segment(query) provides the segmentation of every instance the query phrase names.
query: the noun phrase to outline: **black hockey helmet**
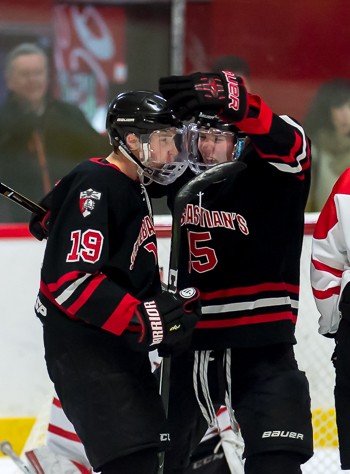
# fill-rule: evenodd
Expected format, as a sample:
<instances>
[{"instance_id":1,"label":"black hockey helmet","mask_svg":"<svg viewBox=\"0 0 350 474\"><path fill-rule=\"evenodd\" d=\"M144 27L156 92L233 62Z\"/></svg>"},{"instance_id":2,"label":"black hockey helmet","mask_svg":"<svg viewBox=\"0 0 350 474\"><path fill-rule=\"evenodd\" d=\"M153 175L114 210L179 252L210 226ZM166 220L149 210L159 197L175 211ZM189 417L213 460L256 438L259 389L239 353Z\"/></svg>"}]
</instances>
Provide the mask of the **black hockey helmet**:
<instances>
[{"instance_id":1,"label":"black hockey helmet","mask_svg":"<svg viewBox=\"0 0 350 474\"><path fill-rule=\"evenodd\" d=\"M195 121L188 126L188 141L189 165L193 172L198 174L215 165L225 161L230 161L239 158L244 146L246 139L246 135L239 131L234 124L225 122L216 115L200 112Z\"/></svg>"},{"instance_id":2,"label":"black hockey helmet","mask_svg":"<svg viewBox=\"0 0 350 474\"><path fill-rule=\"evenodd\" d=\"M111 102L108 109L106 121L106 128L109 135L111 145L137 164L141 172L148 178L162 184L169 184L184 172L187 166L187 157L185 143L185 129L180 121L176 118L164 97L157 93L149 91L129 91L118 94ZM151 141L155 140L162 130L163 141L168 130L174 141L176 151L171 162L159 161L152 154L152 148ZM126 138L129 133L135 134L140 141L140 152L138 157L126 144Z\"/></svg>"}]
</instances>

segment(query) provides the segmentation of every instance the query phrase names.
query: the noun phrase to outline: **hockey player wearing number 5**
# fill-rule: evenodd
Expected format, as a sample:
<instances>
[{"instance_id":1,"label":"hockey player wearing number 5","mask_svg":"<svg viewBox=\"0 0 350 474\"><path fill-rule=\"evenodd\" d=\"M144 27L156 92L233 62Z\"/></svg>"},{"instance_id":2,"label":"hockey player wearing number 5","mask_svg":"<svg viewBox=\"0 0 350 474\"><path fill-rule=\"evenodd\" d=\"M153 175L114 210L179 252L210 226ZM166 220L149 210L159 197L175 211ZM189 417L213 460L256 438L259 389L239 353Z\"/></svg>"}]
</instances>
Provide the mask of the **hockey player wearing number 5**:
<instances>
[{"instance_id":1,"label":"hockey player wearing number 5","mask_svg":"<svg viewBox=\"0 0 350 474\"><path fill-rule=\"evenodd\" d=\"M43 325L47 369L65 413L83 444L90 463L94 470L103 474L156 474L158 467L158 451L160 447L160 433L164 432L165 415L156 380L151 370L148 352L165 344L168 352L191 333L201 314L197 290L189 288L176 294L161 291L156 240L152 212L145 185L152 180L164 186L174 181L185 171L187 164L184 148L184 129L160 94L144 91L133 91L120 94L111 102L107 115L107 127L113 151L107 158L93 158L78 165L55 186L50 197L49 231L42 269L40 288L36 305L36 313ZM32 232L37 233L41 223L35 218L31 223Z\"/></svg>"},{"instance_id":2,"label":"hockey player wearing number 5","mask_svg":"<svg viewBox=\"0 0 350 474\"><path fill-rule=\"evenodd\" d=\"M313 446L309 386L305 374L298 368L293 349L298 310L299 286L299 268L304 226L304 211L310 185L310 143L301 126L292 117L275 115L261 98L247 92L244 81L231 72L217 73L195 73L188 76L170 76L160 80L160 90L179 119L193 120L188 133L190 166L180 178L166 189L170 208L177 188L193 176L218 163L239 157L246 165L239 175L214 184L185 207L182 219L182 243L177 287L194 286L200 290L203 315L193 333L191 350L172 359L169 410L169 428L172 444L165 457L165 474L183 474L194 450L209 425L214 423L217 406L226 404L237 420L245 443L244 458L244 473L249 474L301 474L301 467L313 455Z\"/></svg>"}]
</instances>

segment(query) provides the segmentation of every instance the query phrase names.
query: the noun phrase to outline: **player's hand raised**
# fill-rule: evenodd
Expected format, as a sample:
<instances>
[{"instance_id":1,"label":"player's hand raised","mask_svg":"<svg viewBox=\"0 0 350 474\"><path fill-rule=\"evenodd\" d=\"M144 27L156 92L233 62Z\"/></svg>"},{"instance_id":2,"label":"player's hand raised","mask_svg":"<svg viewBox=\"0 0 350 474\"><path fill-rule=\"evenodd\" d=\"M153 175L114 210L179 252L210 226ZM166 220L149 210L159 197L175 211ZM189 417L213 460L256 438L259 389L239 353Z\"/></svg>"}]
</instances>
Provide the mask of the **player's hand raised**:
<instances>
[{"instance_id":1,"label":"player's hand raised","mask_svg":"<svg viewBox=\"0 0 350 474\"><path fill-rule=\"evenodd\" d=\"M248 103L247 92L243 78L237 76L232 72L224 71L220 73L195 73L185 76L171 76L160 78L159 83L159 89L162 94L167 100L169 105L181 119L189 119L197 115L200 111L213 113L230 122L239 122L243 120L247 114L248 108Z\"/></svg>"}]
</instances>

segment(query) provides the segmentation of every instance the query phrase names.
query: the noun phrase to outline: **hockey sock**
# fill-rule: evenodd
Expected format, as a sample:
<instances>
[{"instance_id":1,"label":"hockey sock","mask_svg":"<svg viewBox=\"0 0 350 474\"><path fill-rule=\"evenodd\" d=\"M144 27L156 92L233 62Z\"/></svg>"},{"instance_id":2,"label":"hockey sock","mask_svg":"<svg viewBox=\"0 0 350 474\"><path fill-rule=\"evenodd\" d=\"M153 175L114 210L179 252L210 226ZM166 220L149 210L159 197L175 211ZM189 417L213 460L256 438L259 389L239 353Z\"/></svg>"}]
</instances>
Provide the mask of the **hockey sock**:
<instances>
[{"instance_id":1,"label":"hockey sock","mask_svg":"<svg viewBox=\"0 0 350 474\"><path fill-rule=\"evenodd\" d=\"M295 453L276 451L277 452L272 452L254 455L246 458L244 470L245 474L301 474L302 472L300 468L301 462L301 456Z\"/></svg>"},{"instance_id":2,"label":"hockey sock","mask_svg":"<svg viewBox=\"0 0 350 474\"><path fill-rule=\"evenodd\" d=\"M156 450L143 450L123 457L117 458L105 464L98 468L101 474L134 474L139 473L152 474L156 474L158 470L158 456Z\"/></svg>"}]
</instances>

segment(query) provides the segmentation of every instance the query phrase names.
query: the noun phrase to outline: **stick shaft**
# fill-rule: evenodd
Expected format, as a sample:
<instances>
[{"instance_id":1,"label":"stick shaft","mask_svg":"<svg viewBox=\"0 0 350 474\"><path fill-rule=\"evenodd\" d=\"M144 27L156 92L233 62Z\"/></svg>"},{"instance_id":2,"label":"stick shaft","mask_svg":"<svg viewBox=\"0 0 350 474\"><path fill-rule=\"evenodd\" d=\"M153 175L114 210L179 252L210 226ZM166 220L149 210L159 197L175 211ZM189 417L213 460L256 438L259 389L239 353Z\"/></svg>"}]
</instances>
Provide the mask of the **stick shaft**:
<instances>
[{"instance_id":1,"label":"stick shaft","mask_svg":"<svg viewBox=\"0 0 350 474\"><path fill-rule=\"evenodd\" d=\"M0 194L14 202L30 212L36 213L36 214L44 216L46 213L46 209L45 209L25 196L19 193L11 188L5 184L0 182Z\"/></svg>"},{"instance_id":2,"label":"stick shaft","mask_svg":"<svg viewBox=\"0 0 350 474\"><path fill-rule=\"evenodd\" d=\"M33 474L33 472L20 458L13 450L11 444L7 441L3 441L0 445L0 451L11 459L23 473L28 474Z\"/></svg>"},{"instance_id":3,"label":"stick shaft","mask_svg":"<svg viewBox=\"0 0 350 474\"><path fill-rule=\"evenodd\" d=\"M187 205L196 198L197 195L214 183L239 174L246 166L243 162L235 161L220 164L202 173L185 184L178 192L175 198L174 204L170 259L168 278L168 291L174 293L177 291L177 281L181 235L181 224L182 214ZM168 418L169 405L170 381L171 357L167 357L162 359L160 381L160 392L165 412L166 418ZM158 474L163 474L164 468L164 452L159 453L160 465Z\"/></svg>"}]
</instances>

